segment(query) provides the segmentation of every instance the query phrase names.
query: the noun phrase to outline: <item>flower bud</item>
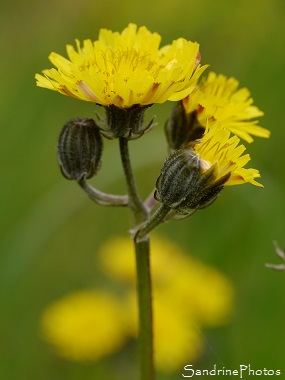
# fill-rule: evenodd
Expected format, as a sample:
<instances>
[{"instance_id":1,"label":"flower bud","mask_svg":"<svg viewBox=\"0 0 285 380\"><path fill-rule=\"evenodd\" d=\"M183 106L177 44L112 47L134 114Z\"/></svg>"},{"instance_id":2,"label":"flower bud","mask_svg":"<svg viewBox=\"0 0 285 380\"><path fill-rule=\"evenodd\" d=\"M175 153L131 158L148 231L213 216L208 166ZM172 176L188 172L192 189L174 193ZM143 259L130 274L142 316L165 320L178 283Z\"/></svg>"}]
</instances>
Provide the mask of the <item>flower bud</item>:
<instances>
[{"instance_id":1,"label":"flower bud","mask_svg":"<svg viewBox=\"0 0 285 380\"><path fill-rule=\"evenodd\" d=\"M198 122L197 117L197 112L195 111L191 113L186 113L185 109L181 100L175 104L173 108L170 116L167 121L165 125L165 131L169 147L172 151L183 148L186 144L197 139L201 138L204 132L205 128L201 126Z\"/></svg>"},{"instance_id":2,"label":"flower bud","mask_svg":"<svg viewBox=\"0 0 285 380\"><path fill-rule=\"evenodd\" d=\"M71 120L65 124L60 134L58 142L58 162L61 169L62 173L67 179L80 180L83 176L87 179L96 174L100 166L103 144L102 138L99 130L94 121L94 120L86 118L79 118Z\"/></svg>"},{"instance_id":3,"label":"flower bud","mask_svg":"<svg viewBox=\"0 0 285 380\"><path fill-rule=\"evenodd\" d=\"M222 189L224 183L228 180L230 173L216 180L216 173L217 171L216 164L210 165L202 159L190 148L185 148L174 152L168 157L162 168L161 173L157 181L156 187L155 198L181 214L187 214L190 210L203 208L211 204L216 198L219 193Z\"/></svg>"}]
</instances>

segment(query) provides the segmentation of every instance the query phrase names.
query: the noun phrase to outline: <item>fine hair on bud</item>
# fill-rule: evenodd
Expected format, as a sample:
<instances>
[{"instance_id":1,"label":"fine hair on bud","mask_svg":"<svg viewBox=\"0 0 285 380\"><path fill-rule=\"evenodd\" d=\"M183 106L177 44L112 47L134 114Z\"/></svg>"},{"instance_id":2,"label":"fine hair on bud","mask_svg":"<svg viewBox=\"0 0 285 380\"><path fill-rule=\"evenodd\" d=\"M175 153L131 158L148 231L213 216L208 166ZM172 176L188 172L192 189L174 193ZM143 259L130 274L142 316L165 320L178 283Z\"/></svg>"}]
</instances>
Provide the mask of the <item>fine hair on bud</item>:
<instances>
[{"instance_id":1,"label":"fine hair on bud","mask_svg":"<svg viewBox=\"0 0 285 380\"><path fill-rule=\"evenodd\" d=\"M201 166L201 158L190 148L185 148L174 152L168 157L161 170L161 173L157 181L156 186L155 198L169 207L183 213L190 209L198 209L203 208L209 205L215 200L222 189L225 182L229 179L230 173L217 179L216 174L217 170L216 163L205 170Z\"/></svg>"},{"instance_id":2,"label":"fine hair on bud","mask_svg":"<svg viewBox=\"0 0 285 380\"><path fill-rule=\"evenodd\" d=\"M176 208L186 197L190 183L196 183L200 171L199 160L197 155L193 152L189 150L190 154L185 154L180 150L170 155L162 167L161 174L158 179L156 185L158 192L155 194L158 199L172 208Z\"/></svg>"},{"instance_id":3,"label":"fine hair on bud","mask_svg":"<svg viewBox=\"0 0 285 380\"><path fill-rule=\"evenodd\" d=\"M102 137L99 129L93 119L85 118L76 118L78 119L73 119L67 122L62 129L58 141L57 151L58 153L58 162L62 173L65 178L73 180L79 180L83 177L87 179L90 178L96 174L100 168L103 145Z\"/></svg>"}]
</instances>

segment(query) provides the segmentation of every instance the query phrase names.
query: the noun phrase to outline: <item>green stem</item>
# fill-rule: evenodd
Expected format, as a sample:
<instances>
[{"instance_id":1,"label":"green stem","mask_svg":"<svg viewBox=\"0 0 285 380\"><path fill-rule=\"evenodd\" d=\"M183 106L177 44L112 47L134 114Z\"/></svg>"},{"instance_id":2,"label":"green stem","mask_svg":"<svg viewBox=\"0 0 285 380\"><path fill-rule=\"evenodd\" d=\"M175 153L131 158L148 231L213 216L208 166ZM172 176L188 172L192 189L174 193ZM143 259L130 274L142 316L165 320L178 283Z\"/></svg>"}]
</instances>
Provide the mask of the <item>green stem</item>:
<instances>
[{"instance_id":1,"label":"green stem","mask_svg":"<svg viewBox=\"0 0 285 380\"><path fill-rule=\"evenodd\" d=\"M157 226L165 221L164 220L164 219L170 211L170 207L164 204L161 204L159 208L156 211L149 219L139 226L138 226L136 230L134 230L134 238L137 242L145 238L146 235Z\"/></svg>"},{"instance_id":2,"label":"green stem","mask_svg":"<svg viewBox=\"0 0 285 380\"><path fill-rule=\"evenodd\" d=\"M147 219L147 211L143 203L143 202L139 196L136 186L135 178L134 177L130 160L128 145L128 140L125 138L119 138L121 158L123 167L126 180L128 193L129 197L129 205L133 210L136 224L139 224L143 222Z\"/></svg>"},{"instance_id":3,"label":"green stem","mask_svg":"<svg viewBox=\"0 0 285 380\"><path fill-rule=\"evenodd\" d=\"M149 236L145 234L144 238L139 241L134 241L136 260L137 284L138 307L139 317L139 344L140 372L141 380L154 380L153 347L153 327L152 304L152 291L151 284L150 261L150 247ZM136 226L147 221L148 213L137 191L135 180L131 166L128 145L128 140L124 138L119 138L121 158L126 180L129 198L129 205L133 211Z\"/></svg>"},{"instance_id":4,"label":"green stem","mask_svg":"<svg viewBox=\"0 0 285 380\"><path fill-rule=\"evenodd\" d=\"M153 348L153 327L152 304L152 293L150 267L150 244L148 236L146 239L135 243L136 264L137 278L138 309L139 311L139 345L140 367L140 372L141 380L154 380Z\"/></svg>"},{"instance_id":5,"label":"green stem","mask_svg":"<svg viewBox=\"0 0 285 380\"><path fill-rule=\"evenodd\" d=\"M123 196L111 194L108 194L100 191L93 187L86 181L84 177L81 178L81 179L77 181L78 183L81 187L87 194L90 198L92 200L98 204L104 206L128 206L128 196Z\"/></svg>"}]
</instances>

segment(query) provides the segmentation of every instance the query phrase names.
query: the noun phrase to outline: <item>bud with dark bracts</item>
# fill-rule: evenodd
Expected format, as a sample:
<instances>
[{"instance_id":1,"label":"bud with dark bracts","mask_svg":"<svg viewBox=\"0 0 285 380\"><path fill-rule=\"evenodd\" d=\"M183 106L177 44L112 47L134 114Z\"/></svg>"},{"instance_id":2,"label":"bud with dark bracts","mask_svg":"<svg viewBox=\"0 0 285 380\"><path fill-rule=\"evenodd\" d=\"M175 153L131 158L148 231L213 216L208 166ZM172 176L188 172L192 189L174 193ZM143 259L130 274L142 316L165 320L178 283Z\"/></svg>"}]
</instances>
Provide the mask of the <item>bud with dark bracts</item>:
<instances>
[{"instance_id":1,"label":"bud with dark bracts","mask_svg":"<svg viewBox=\"0 0 285 380\"><path fill-rule=\"evenodd\" d=\"M60 134L58 141L58 162L62 173L67 179L76 180L78 181L84 177L86 179L90 178L96 174L100 168L103 145L102 137L99 129L93 119L85 118L78 118L69 121L64 126Z\"/></svg>"}]
</instances>

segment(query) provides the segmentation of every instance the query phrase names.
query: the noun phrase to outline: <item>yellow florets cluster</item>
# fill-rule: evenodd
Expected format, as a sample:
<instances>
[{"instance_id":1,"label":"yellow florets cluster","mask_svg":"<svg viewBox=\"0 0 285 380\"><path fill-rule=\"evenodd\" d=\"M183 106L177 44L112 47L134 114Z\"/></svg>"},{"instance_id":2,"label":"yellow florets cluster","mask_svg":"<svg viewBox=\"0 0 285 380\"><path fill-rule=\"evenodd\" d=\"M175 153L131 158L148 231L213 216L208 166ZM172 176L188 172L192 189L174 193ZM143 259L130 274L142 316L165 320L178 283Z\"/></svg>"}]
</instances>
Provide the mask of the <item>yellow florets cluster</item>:
<instances>
[{"instance_id":1,"label":"yellow florets cluster","mask_svg":"<svg viewBox=\"0 0 285 380\"><path fill-rule=\"evenodd\" d=\"M82 48L76 39L77 52L72 45L67 45L68 60L55 52L50 54L49 59L56 68L43 71L44 76L37 73L36 77L38 86L57 91L65 95L107 106L111 104L121 108L128 108L135 104L146 105L157 103L162 103L168 100L176 101L184 98L193 90L199 77L207 66L200 67L199 62L199 44L180 38L176 40L170 45L159 48L161 38L159 34L150 32L146 27L137 28L136 24L130 24L120 33L101 28L98 41L85 40Z\"/></svg>"},{"instance_id":2,"label":"yellow florets cluster","mask_svg":"<svg viewBox=\"0 0 285 380\"><path fill-rule=\"evenodd\" d=\"M244 183L250 183L260 187L264 187L254 179L260 177L259 171L255 169L245 169L244 167L250 160L249 154L242 155L246 148L244 145L239 145L240 140L236 135L230 136L230 132L228 129L222 128L217 124L215 124L211 127L206 129L206 131L200 141L198 141L193 148L194 152L200 155L202 159L202 167L204 164L204 169L209 169L214 164L216 166L215 181L230 173L229 179L224 184L225 186L236 185Z\"/></svg>"},{"instance_id":3,"label":"yellow florets cluster","mask_svg":"<svg viewBox=\"0 0 285 380\"><path fill-rule=\"evenodd\" d=\"M263 112L253 105L253 100L250 96L250 91L246 88L242 88L238 89L239 83L234 77L228 78L223 75L218 75L211 71L207 77L203 77L201 81L190 95L183 99L183 105L187 114L189 114L196 111L199 124L205 128L211 122L217 121L221 127L227 129L236 135L248 142L253 142L251 135L268 138L271 134L268 130L257 125L258 121L253 119L263 116Z\"/></svg>"}]
</instances>

